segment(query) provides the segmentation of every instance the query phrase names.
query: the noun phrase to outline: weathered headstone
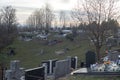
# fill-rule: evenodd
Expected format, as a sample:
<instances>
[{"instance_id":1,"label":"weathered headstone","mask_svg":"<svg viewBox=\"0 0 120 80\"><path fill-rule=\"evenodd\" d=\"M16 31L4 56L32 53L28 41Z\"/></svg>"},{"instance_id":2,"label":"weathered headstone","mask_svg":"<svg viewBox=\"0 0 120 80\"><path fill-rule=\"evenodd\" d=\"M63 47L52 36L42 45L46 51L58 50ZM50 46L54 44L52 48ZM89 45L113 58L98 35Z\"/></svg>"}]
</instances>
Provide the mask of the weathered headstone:
<instances>
[{"instance_id":1,"label":"weathered headstone","mask_svg":"<svg viewBox=\"0 0 120 80\"><path fill-rule=\"evenodd\" d=\"M16 60L15 61L11 61L10 66L10 70L19 70L20 66L20 61Z\"/></svg>"},{"instance_id":2,"label":"weathered headstone","mask_svg":"<svg viewBox=\"0 0 120 80\"><path fill-rule=\"evenodd\" d=\"M69 61L71 61L69 57L68 59L64 60L60 60L56 62L56 67L54 69L54 77L55 79L65 76L70 73L71 63L70 65L71 62Z\"/></svg>"},{"instance_id":3,"label":"weathered headstone","mask_svg":"<svg viewBox=\"0 0 120 80\"><path fill-rule=\"evenodd\" d=\"M10 70L6 70L5 76L6 80L21 80L21 77L24 76L24 69L22 67L21 69L19 63L21 63L17 60L14 61L11 61L10 68Z\"/></svg>"}]
</instances>

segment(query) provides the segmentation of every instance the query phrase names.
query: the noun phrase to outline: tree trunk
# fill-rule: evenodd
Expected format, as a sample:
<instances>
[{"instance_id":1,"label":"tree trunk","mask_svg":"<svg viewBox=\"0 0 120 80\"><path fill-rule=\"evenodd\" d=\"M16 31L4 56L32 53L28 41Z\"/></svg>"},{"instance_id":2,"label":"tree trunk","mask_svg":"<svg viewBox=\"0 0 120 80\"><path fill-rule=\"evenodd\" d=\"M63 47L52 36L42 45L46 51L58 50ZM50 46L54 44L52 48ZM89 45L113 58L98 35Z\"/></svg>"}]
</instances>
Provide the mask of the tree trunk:
<instances>
[{"instance_id":1,"label":"tree trunk","mask_svg":"<svg viewBox=\"0 0 120 80\"><path fill-rule=\"evenodd\" d=\"M0 80L4 80L5 76L5 72L4 71L8 68L6 68L4 63L0 63L0 77L1 79Z\"/></svg>"},{"instance_id":2,"label":"tree trunk","mask_svg":"<svg viewBox=\"0 0 120 80\"><path fill-rule=\"evenodd\" d=\"M1 64L0 66L0 80L3 80L3 76L4 72L3 74L3 68Z\"/></svg>"},{"instance_id":3,"label":"tree trunk","mask_svg":"<svg viewBox=\"0 0 120 80\"><path fill-rule=\"evenodd\" d=\"M97 59L97 61L100 61L101 55L100 54L100 50L101 48L100 47L96 47Z\"/></svg>"}]
</instances>

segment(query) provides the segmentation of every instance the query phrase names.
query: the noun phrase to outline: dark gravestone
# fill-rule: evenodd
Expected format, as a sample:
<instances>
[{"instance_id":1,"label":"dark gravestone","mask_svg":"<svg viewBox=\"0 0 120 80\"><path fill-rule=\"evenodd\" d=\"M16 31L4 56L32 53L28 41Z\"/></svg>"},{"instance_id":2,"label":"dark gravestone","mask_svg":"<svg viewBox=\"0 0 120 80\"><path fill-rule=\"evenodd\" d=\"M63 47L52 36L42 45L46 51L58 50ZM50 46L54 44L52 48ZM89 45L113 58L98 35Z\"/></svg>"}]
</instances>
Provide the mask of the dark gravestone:
<instances>
[{"instance_id":1,"label":"dark gravestone","mask_svg":"<svg viewBox=\"0 0 120 80\"><path fill-rule=\"evenodd\" d=\"M81 62L80 67L83 68L85 64L83 63L85 62Z\"/></svg>"},{"instance_id":2,"label":"dark gravestone","mask_svg":"<svg viewBox=\"0 0 120 80\"><path fill-rule=\"evenodd\" d=\"M76 67L76 58L74 57L72 58L71 59L71 68L75 69Z\"/></svg>"},{"instance_id":3,"label":"dark gravestone","mask_svg":"<svg viewBox=\"0 0 120 80\"><path fill-rule=\"evenodd\" d=\"M96 61L96 56L94 52L90 51L89 50L86 54L86 67L90 67L90 65L95 63Z\"/></svg>"},{"instance_id":4,"label":"dark gravestone","mask_svg":"<svg viewBox=\"0 0 120 80\"><path fill-rule=\"evenodd\" d=\"M45 61L43 62L42 63L42 64L46 63L47 69L47 74L51 73L50 72L50 61Z\"/></svg>"},{"instance_id":5,"label":"dark gravestone","mask_svg":"<svg viewBox=\"0 0 120 80\"><path fill-rule=\"evenodd\" d=\"M37 68L28 70L25 71L25 80L45 80L45 67L41 67Z\"/></svg>"},{"instance_id":6,"label":"dark gravestone","mask_svg":"<svg viewBox=\"0 0 120 80\"><path fill-rule=\"evenodd\" d=\"M52 60L52 74L54 71L54 69L56 65L56 62L59 60Z\"/></svg>"}]
</instances>

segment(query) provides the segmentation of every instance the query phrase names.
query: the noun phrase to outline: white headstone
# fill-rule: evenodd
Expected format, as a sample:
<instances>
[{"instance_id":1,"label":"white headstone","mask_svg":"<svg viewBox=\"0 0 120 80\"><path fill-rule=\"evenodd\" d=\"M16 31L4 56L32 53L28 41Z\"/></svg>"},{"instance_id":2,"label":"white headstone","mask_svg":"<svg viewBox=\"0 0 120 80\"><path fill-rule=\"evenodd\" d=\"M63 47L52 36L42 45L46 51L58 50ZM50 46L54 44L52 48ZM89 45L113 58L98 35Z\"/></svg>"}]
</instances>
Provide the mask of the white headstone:
<instances>
[{"instance_id":1,"label":"white headstone","mask_svg":"<svg viewBox=\"0 0 120 80\"><path fill-rule=\"evenodd\" d=\"M12 70L7 70L5 76L6 79L8 80L12 80L12 73L13 75Z\"/></svg>"},{"instance_id":2,"label":"white headstone","mask_svg":"<svg viewBox=\"0 0 120 80\"><path fill-rule=\"evenodd\" d=\"M12 70L16 70L19 69L20 65L19 66L20 61L18 60L13 60L15 61L11 61L10 66L11 71Z\"/></svg>"},{"instance_id":3,"label":"white headstone","mask_svg":"<svg viewBox=\"0 0 120 80\"><path fill-rule=\"evenodd\" d=\"M16 60L15 61L11 61L10 68L10 70L6 70L5 77L7 80L21 80L21 78L24 74L24 69L19 67L21 66L19 65L20 61Z\"/></svg>"}]
</instances>

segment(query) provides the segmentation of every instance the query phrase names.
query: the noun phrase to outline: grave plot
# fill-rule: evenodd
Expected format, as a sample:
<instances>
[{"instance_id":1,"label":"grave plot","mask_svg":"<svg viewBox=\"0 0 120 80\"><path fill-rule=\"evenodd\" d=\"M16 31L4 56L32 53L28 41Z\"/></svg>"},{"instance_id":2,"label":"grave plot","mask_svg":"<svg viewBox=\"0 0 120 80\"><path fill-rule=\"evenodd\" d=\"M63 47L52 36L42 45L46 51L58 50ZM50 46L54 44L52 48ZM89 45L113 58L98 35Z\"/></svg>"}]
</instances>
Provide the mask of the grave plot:
<instances>
[{"instance_id":1,"label":"grave plot","mask_svg":"<svg viewBox=\"0 0 120 80\"><path fill-rule=\"evenodd\" d=\"M20 68L20 61L18 60L11 61L10 65L10 69L8 70L6 70L5 77L6 80L46 80L50 75L51 77L52 75L53 79L57 79L61 77L65 76L71 72L71 67L74 68L76 68L77 64L76 65L77 59L77 57L68 57L67 59L63 60L56 60L58 59L50 60L42 62L42 66L40 67L29 69L25 70L22 68Z\"/></svg>"},{"instance_id":2,"label":"grave plot","mask_svg":"<svg viewBox=\"0 0 120 80\"><path fill-rule=\"evenodd\" d=\"M77 70L72 72L71 74L77 75L75 74L82 75L97 75L102 76L100 75L104 76L102 75L107 76L105 75L109 76L113 75L111 76L116 76L120 75L120 57L119 53L118 53L115 51L109 51L109 53L107 54L108 55L102 58L104 60L99 63L98 64L95 60L95 53L94 53L90 51L89 50L86 54L86 67L85 68L81 68Z\"/></svg>"},{"instance_id":3,"label":"grave plot","mask_svg":"<svg viewBox=\"0 0 120 80\"><path fill-rule=\"evenodd\" d=\"M60 51L55 51L55 54L60 55L66 54L65 53L65 51L63 50L58 50Z\"/></svg>"},{"instance_id":4,"label":"grave plot","mask_svg":"<svg viewBox=\"0 0 120 80\"><path fill-rule=\"evenodd\" d=\"M33 39L34 35L33 33L29 32L23 32L19 33L20 37L19 35L19 40L27 41L31 41Z\"/></svg>"},{"instance_id":5,"label":"grave plot","mask_svg":"<svg viewBox=\"0 0 120 80\"><path fill-rule=\"evenodd\" d=\"M60 60L56 62L56 67L54 69L54 79L57 79L61 77L65 76L70 73L71 65L71 58L69 58L65 60Z\"/></svg>"},{"instance_id":6,"label":"grave plot","mask_svg":"<svg viewBox=\"0 0 120 80\"><path fill-rule=\"evenodd\" d=\"M77 62L78 60L77 55L76 57L72 57L71 60L71 68L76 69L77 69Z\"/></svg>"},{"instance_id":7,"label":"grave plot","mask_svg":"<svg viewBox=\"0 0 120 80\"><path fill-rule=\"evenodd\" d=\"M86 54L86 67L88 67L89 68L91 64L95 64L96 60L96 56L94 52L90 51L89 50Z\"/></svg>"},{"instance_id":8,"label":"grave plot","mask_svg":"<svg viewBox=\"0 0 120 80\"><path fill-rule=\"evenodd\" d=\"M53 60L43 61L42 64L44 64L45 63L47 67L47 74L49 75L53 74L54 68L56 65L56 63L57 59L55 59Z\"/></svg>"},{"instance_id":9,"label":"grave plot","mask_svg":"<svg viewBox=\"0 0 120 80\"><path fill-rule=\"evenodd\" d=\"M62 41L54 39L55 40L49 40L47 44L50 46L55 45L61 43L62 43Z\"/></svg>"},{"instance_id":10,"label":"grave plot","mask_svg":"<svg viewBox=\"0 0 120 80\"><path fill-rule=\"evenodd\" d=\"M22 68L20 68L20 61L18 60L13 60L15 61L11 61L10 65L10 69L8 70L6 70L5 75L5 80L46 80L46 72L47 74L46 69L47 68L45 64L44 64L40 67L29 69L25 70Z\"/></svg>"},{"instance_id":11,"label":"grave plot","mask_svg":"<svg viewBox=\"0 0 120 80\"><path fill-rule=\"evenodd\" d=\"M21 63L17 60L13 61L11 61L10 65L10 69L8 70L6 70L5 75L5 80L21 80L21 79L24 75L24 71L22 67L21 69L19 64Z\"/></svg>"},{"instance_id":12,"label":"grave plot","mask_svg":"<svg viewBox=\"0 0 120 80\"><path fill-rule=\"evenodd\" d=\"M37 68L29 69L25 71L25 80L45 80L45 67L39 67Z\"/></svg>"}]
</instances>

